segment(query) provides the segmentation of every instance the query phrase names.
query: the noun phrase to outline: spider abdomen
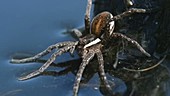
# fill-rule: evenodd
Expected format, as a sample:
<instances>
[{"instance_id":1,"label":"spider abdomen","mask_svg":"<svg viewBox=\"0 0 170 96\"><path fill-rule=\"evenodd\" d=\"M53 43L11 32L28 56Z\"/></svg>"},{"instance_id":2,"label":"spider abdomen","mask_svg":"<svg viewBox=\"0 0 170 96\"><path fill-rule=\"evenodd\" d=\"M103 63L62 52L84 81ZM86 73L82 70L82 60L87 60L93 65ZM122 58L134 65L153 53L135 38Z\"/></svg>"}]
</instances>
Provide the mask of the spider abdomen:
<instances>
[{"instance_id":1,"label":"spider abdomen","mask_svg":"<svg viewBox=\"0 0 170 96\"><path fill-rule=\"evenodd\" d=\"M105 27L107 31L110 35L111 33L109 32L112 32L114 28L114 21L110 22L110 19L114 17L113 16L110 12L105 11L101 13L94 17L91 24L91 33L96 35L97 37L101 37L102 36L104 31L103 30Z\"/></svg>"}]
</instances>

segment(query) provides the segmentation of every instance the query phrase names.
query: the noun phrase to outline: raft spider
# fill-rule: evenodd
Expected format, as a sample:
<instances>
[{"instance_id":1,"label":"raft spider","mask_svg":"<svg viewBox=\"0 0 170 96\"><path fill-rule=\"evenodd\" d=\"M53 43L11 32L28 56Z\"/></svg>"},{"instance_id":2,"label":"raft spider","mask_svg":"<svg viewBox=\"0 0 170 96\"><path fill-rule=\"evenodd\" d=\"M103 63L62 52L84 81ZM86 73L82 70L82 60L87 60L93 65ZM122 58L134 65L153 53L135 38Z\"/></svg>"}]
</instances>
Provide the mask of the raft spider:
<instances>
[{"instance_id":1,"label":"raft spider","mask_svg":"<svg viewBox=\"0 0 170 96\"><path fill-rule=\"evenodd\" d=\"M77 34L78 40L76 41L69 41L58 43L55 44L50 46L45 50L35 56L23 59L12 59L11 62L16 63L23 63L35 61L51 52L55 49L58 51L54 52L44 65L37 70L25 76L19 78L19 80L24 80L29 79L40 74L41 73L46 69L47 69L50 64L57 58L55 57L62 55L63 53L70 52L72 55L75 49L76 49L80 55L82 59L82 63L79 67L76 77L73 89L73 96L77 96L82 75L84 70L89 63L94 57L96 54L99 65L99 73L100 79L103 83L104 85L111 94L113 94L112 91L111 87L108 82L107 79L104 69L104 64L103 55L102 53L105 45L107 45L108 41L113 39L111 38L120 38L124 39L128 41L134 45L144 54L150 58L150 54L145 51L138 43L138 42L120 33L114 32L115 22L117 20L121 19L134 13L144 13L147 11L144 9L139 9L133 8L126 11L118 15L114 16L109 12L105 11L100 13L96 16L93 19L91 23L90 22L90 13L92 2L92 0L88 0L87 3L85 18L85 30L88 34L84 36L77 30L76 29L72 30Z\"/></svg>"}]
</instances>

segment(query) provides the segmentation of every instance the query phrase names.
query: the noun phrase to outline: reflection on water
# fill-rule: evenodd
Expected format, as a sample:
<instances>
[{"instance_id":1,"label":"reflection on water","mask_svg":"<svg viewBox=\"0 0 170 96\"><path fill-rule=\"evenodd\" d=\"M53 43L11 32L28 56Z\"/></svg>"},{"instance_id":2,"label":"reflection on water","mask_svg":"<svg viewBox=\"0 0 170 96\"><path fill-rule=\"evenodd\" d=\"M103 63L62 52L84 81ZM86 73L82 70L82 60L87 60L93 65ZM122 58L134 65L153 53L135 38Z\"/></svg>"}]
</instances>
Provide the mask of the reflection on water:
<instances>
[{"instance_id":1,"label":"reflection on water","mask_svg":"<svg viewBox=\"0 0 170 96\"><path fill-rule=\"evenodd\" d=\"M108 73L107 76L109 83L113 89L113 93L114 91L117 95L115 96L128 96L126 95L135 96L169 96L169 92L170 78L170 71L166 64L168 64L169 63L164 61L164 64L162 64L159 66L153 69L147 71L139 72L129 71L124 69L124 66L127 66L127 64L119 64L119 66L123 66L116 69L111 65L111 63L105 65L105 71ZM80 95L81 94L87 91L83 91L82 93L81 89L82 91L84 88L89 91L90 91L92 87L93 90L100 90L100 92L104 95L108 94L107 93L107 91L103 84L99 82L99 80L97 74L98 71L96 70L98 66L94 65L98 62L95 60L91 62L90 62L83 75L83 79L81 85L80 91ZM76 60L72 60L56 64L55 63L51 64L51 67L59 70L53 70L49 71L49 70L42 73L40 76L51 76L55 78L59 78L62 76L68 76L69 73L73 73L71 74L76 75L78 69L81 62L81 59L74 59ZM156 61L152 61L147 64L143 65L147 68L146 66L151 63L155 65L158 62ZM46 60L37 60L37 63L45 64ZM38 78L36 77L35 77L31 79ZM144 64L144 62L140 63L143 64ZM56 86L58 85L53 85Z\"/></svg>"},{"instance_id":2,"label":"reflection on water","mask_svg":"<svg viewBox=\"0 0 170 96\"><path fill-rule=\"evenodd\" d=\"M49 57L48 56L44 58L45 60L39 60L39 61L26 64L18 64L13 65L8 62L11 56L12 55L18 53L25 53L19 55L24 56L31 56L43 50L50 45L54 43L74 39L68 35L61 33L68 29L82 26L86 3L85 1L77 0L64 0L60 1L54 0L49 1L43 0L31 0L27 1L19 0L15 1L11 0L1 0L0 3L0 33L1 31L0 40L0 65L1 63L0 72L0 87L0 96L35 96L39 95L44 96L70 96L72 93L72 89L74 82L76 72L78 67L81 62L81 59L74 58L70 58L69 54L65 54L57 59L58 62L64 62L57 64L52 64L49 69L39 76L26 81L18 81L17 78L39 68L46 60ZM125 94L125 96L130 93L130 96L169 96L170 78L169 67L165 67L170 63L168 61L164 61L164 64L152 70L145 72L129 72L121 68L115 69L111 65L107 64L105 66L110 85L112 85L114 92L120 95ZM84 96L100 96L103 94L107 94L105 89L101 83L99 82L96 68L96 61L92 61L89 65L85 71L84 77L82 83L80 90L79 95ZM109 62L109 58L105 61L107 61L111 64L114 62ZM113 86L115 82L116 86ZM69 60L66 62L64 61Z\"/></svg>"}]
</instances>

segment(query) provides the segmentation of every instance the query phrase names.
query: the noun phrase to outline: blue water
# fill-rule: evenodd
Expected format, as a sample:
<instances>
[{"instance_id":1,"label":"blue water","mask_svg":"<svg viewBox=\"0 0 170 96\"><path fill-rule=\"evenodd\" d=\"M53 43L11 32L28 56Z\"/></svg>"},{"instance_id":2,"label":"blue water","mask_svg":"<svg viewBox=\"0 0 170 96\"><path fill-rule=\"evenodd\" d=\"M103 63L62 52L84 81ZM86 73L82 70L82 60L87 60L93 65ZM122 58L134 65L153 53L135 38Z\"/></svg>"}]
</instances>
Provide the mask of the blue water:
<instances>
[{"instance_id":1,"label":"blue water","mask_svg":"<svg viewBox=\"0 0 170 96\"><path fill-rule=\"evenodd\" d=\"M67 30L73 28L77 28L83 26L84 20L84 16L86 5L86 0L49 0L51 1L45 0L0 0L0 31L1 35L0 36L0 96L59 96L72 96L72 89L74 82L75 77L72 73L64 76L57 77L47 76L41 76L25 81L18 81L17 78L24 74L26 74L40 67L42 65L37 63L21 64L14 64L8 63L12 56L19 53L24 54L28 54L33 55L45 49L50 45L61 41L74 40L68 35L62 34ZM86 90L86 88L79 91L82 96L86 96L87 94L96 95L100 96L100 91L92 89ZM72 58L67 55L65 56L60 56L57 62L68 60Z\"/></svg>"}]
</instances>

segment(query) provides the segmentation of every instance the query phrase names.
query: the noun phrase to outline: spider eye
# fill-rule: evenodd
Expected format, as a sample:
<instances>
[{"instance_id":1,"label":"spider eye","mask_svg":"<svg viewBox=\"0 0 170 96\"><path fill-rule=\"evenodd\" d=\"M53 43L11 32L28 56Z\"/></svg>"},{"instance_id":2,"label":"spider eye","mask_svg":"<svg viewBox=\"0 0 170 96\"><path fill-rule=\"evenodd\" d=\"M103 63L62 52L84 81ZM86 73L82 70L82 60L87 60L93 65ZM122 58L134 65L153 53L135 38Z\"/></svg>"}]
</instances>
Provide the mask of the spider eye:
<instances>
[{"instance_id":1,"label":"spider eye","mask_svg":"<svg viewBox=\"0 0 170 96\"><path fill-rule=\"evenodd\" d=\"M101 37L103 34L103 32L109 32L109 35L111 35L114 29L115 22L114 21L110 22L109 22L112 17L113 19L113 15L109 12L105 11L106 12L103 12L94 17L91 24L91 33L96 35L97 37ZM104 30L105 27L106 29L106 31L102 31Z\"/></svg>"}]
</instances>

